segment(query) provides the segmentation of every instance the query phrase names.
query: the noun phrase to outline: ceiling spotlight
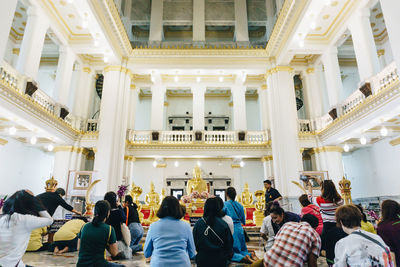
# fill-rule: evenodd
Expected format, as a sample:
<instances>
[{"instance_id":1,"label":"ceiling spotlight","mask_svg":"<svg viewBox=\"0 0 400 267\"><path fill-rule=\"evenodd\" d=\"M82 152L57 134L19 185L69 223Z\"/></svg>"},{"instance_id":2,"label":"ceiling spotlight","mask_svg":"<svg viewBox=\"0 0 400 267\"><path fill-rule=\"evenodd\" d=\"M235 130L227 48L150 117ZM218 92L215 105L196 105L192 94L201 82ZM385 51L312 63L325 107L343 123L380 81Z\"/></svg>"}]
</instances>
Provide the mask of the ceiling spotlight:
<instances>
[{"instance_id":1,"label":"ceiling spotlight","mask_svg":"<svg viewBox=\"0 0 400 267\"><path fill-rule=\"evenodd\" d=\"M174 79L175 82L178 82L179 81L179 77L177 76L175 76Z\"/></svg>"},{"instance_id":2,"label":"ceiling spotlight","mask_svg":"<svg viewBox=\"0 0 400 267\"><path fill-rule=\"evenodd\" d=\"M343 146L344 152L349 152L350 148L351 147L347 144L346 144Z\"/></svg>"},{"instance_id":3,"label":"ceiling spotlight","mask_svg":"<svg viewBox=\"0 0 400 267\"><path fill-rule=\"evenodd\" d=\"M325 5L330 5L331 4L331 0L324 0Z\"/></svg>"},{"instance_id":4,"label":"ceiling spotlight","mask_svg":"<svg viewBox=\"0 0 400 267\"><path fill-rule=\"evenodd\" d=\"M37 143L37 139L34 135L32 138L31 136L30 142L33 146L34 145Z\"/></svg>"},{"instance_id":5,"label":"ceiling spotlight","mask_svg":"<svg viewBox=\"0 0 400 267\"><path fill-rule=\"evenodd\" d=\"M47 146L47 150L50 152L53 151L54 147L52 144L50 144Z\"/></svg>"},{"instance_id":6,"label":"ceiling spotlight","mask_svg":"<svg viewBox=\"0 0 400 267\"><path fill-rule=\"evenodd\" d=\"M200 83L199 82L201 81L201 78L200 77L196 77L196 82Z\"/></svg>"},{"instance_id":7,"label":"ceiling spotlight","mask_svg":"<svg viewBox=\"0 0 400 267\"><path fill-rule=\"evenodd\" d=\"M313 30L315 30L317 26L315 22L311 22L310 24L310 28Z\"/></svg>"},{"instance_id":8,"label":"ceiling spotlight","mask_svg":"<svg viewBox=\"0 0 400 267\"><path fill-rule=\"evenodd\" d=\"M109 62L109 57L106 55L104 55L104 62L107 63Z\"/></svg>"},{"instance_id":9,"label":"ceiling spotlight","mask_svg":"<svg viewBox=\"0 0 400 267\"><path fill-rule=\"evenodd\" d=\"M17 131L17 129L13 126L9 128L9 134L11 135L15 135Z\"/></svg>"},{"instance_id":10,"label":"ceiling spotlight","mask_svg":"<svg viewBox=\"0 0 400 267\"><path fill-rule=\"evenodd\" d=\"M152 83L155 83L155 78L152 74L151 76L151 79Z\"/></svg>"},{"instance_id":11,"label":"ceiling spotlight","mask_svg":"<svg viewBox=\"0 0 400 267\"><path fill-rule=\"evenodd\" d=\"M365 136L362 136L360 139L360 143L363 145L365 145L367 142L367 140Z\"/></svg>"},{"instance_id":12,"label":"ceiling spotlight","mask_svg":"<svg viewBox=\"0 0 400 267\"><path fill-rule=\"evenodd\" d=\"M82 24L81 25L83 29L89 28L88 27L88 22L85 18L83 21L82 19Z\"/></svg>"},{"instance_id":13,"label":"ceiling spotlight","mask_svg":"<svg viewBox=\"0 0 400 267\"><path fill-rule=\"evenodd\" d=\"M200 167L201 166L201 162L199 161L197 161L197 166Z\"/></svg>"},{"instance_id":14,"label":"ceiling spotlight","mask_svg":"<svg viewBox=\"0 0 400 267\"><path fill-rule=\"evenodd\" d=\"M224 81L224 77L222 76L219 77L219 82L223 82Z\"/></svg>"},{"instance_id":15,"label":"ceiling spotlight","mask_svg":"<svg viewBox=\"0 0 400 267\"><path fill-rule=\"evenodd\" d=\"M99 41L96 39L95 38L93 43L95 47L98 47L99 45Z\"/></svg>"},{"instance_id":16,"label":"ceiling spotlight","mask_svg":"<svg viewBox=\"0 0 400 267\"><path fill-rule=\"evenodd\" d=\"M304 40L300 40L298 44L300 48L301 47L304 47Z\"/></svg>"},{"instance_id":17,"label":"ceiling spotlight","mask_svg":"<svg viewBox=\"0 0 400 267\"><path fill-rule=\"evenodd\" d=\"M383 127L380 129L380 132L381 136L385 137L386 136L388 135L388 130L385 126L381 126Z\"/></svg>"},{"instance_id":18,"label":"ceiling spotlight","mask_svg":"<svg viewBox=\"0 0 400 267\"><path fill-rule=\"evenodd\" d=\"M157 162L158 161L154 160L152 166L153 164L154 169L157 165Z\"/></svg>"},{"instance_id":19,"label":"ceiling spotlight","mask_svg":"<svg viewBox=\"0 0 400 267\"><path fill-rule=\"evenodd\" d=\"M175 167L179 167L179 162L177 161L175 161L174 165Z\"/></svg>"},{"instance_id":20,"label":"ceiling spotlight","mask_svg":"<svg viewBox=\"0 0 400 267\"><path fill-rule=\"evenodd\" d=\"M240 167L243 168L245 164L243 161L240 161Z\"/></svg>"}]
</instances>

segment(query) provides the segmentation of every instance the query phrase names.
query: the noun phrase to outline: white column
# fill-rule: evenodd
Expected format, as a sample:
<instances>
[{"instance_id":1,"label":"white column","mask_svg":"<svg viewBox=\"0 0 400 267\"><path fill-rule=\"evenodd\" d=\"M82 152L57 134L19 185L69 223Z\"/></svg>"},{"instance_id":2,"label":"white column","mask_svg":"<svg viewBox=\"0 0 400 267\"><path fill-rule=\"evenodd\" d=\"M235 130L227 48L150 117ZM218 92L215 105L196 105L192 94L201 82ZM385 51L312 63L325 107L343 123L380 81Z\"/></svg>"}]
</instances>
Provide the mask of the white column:
<instances>
[{"instance_id":1,"label":"white column","mask_svg":"<svg viewBox=\"0 0 400 267\"><path fill-rule=\"evenodd\" d=\"M322 56L322 59L324 67L325 77L328 97L330 108L332 108L338 104L340 99L340 95L341 95L343 91L343 87L341 79L340 68L338 59L337 54L337 47L329 47Z\"/></svg>"},{"instance_id":2,"label":"white column","mask_svg":"<svg viewBox=\"0 0 400 267\"><path fill-rule=\"evenodd\" d=\"M317 163L318 171L328 171L329 178L337 184L341 180L344 175L343 165L342 158L342 148L333 146L326 146L322 147L314 148L313 151L315 155Z\"/></svg>"},{"instance_id":3,"label":"white column","mask_svg":"<svg viewBox=\"0 0 400 267\"><path fill-rule=\"evenodd\" d=\"M285 0L276 0L277 15L277 17L280 11L283 6Z\"/></svg>"},{"instance_id":4,"label":"white column","mask_svg":"<svg viewBox=\"0 0 400 267\"><path fill-rule=\"evenodd\" d=\"M193 41L201 43L201 42L205 42L205 0L193 0Z\"/></svg>"},{"instance_id":5,"label":"white column","mask_svg":"<svg viewBox=\"0 0 400 267\"><path fill-rule=\"evenodd\" d=\"M273 176L272 164L273 162L272 156L265 156L261 158L262 163L263 161L264 176L264 180L269 178L269 177Z\"/></svg>"},{"instance_id":6,"label":"white column","mask_svg":"<svg viewBox=\"0 0 400 267\"><path fill-rule=\"evenodd\" d=\"M380 0L382 10L386 26L393 55L393 57L397 65L400 66L400 30L399 32L400 18L399 14L400 6L400 1L386 0Z\"/></svg>"},{"instance_id":7,"label":"white column","mask_svg":"<svg viewBox=\"0 0 400 267\"><path fill-rule=\"evenodd\" d=\"M164 129L164 101L166 88L164 86L158 85L154 85L151 87L152 95L151 117L151 130L156 130L160 131Z\"/></svg>"},{"instance_id":8,"label":"white column","mask_svg":"<svg viewBox=\"0 0 400 267\"><path fill-rule=\"evenodd\" d=\"M161 43L163 36L163 0L152 0L151 3L151 13L150 24L149 41L150 43L159 44Z\"/></svg>"},{"instance_id":9,"label":"white column","mask_svg":"<svg viewBox=\"0 0 400 267\"><path fill-rule=\"evenodd\" d=\"M124 155L128 113L129 93L131 81L130 72L122 66L107 66L104 71L104 81L101 105L99 137L97 144L97 152L95 156L94 170L98 172L98 177L103 181L96 190L96 194L103 195L108 190L117 191L117 186L121 184L123 176Z\"/></svg>"},{"instance_id":10,"label":"white column","mask_svg":"<svg viewBox=\"0 0 400 267\"><path fill-rule=\"evenodd\" d=\"M131 156L125 156L124 159L124 177L128 178L127 179L127 184L130 185L132 184L133 176L134 161L136 160L135 157Z\"/></svg>"},{"instance_id":11,"label":"white column","mask_svg":"<svg viewBox=\"0 0 400 267\"><path fill-rule=\"evenodd\" d=\"M378 58L380 65L380 70L384 69L386 66L387 65L386 60L384 54L385 56L385 51L384 49L380 49L377 51L378 57Z\"/></svg>"},{"instance_id":12,"label":"white column","mask_svg":"<svg viewBox=\"0 0 400 267\"><path fill-rule=\"evenodd\" d=\"M60 53L57 70L56 75L55 90L56 88L56 100L61 104L67 106L69 98L70 92L70 87L74 64L75 60L75 56L73 52L70 48L64 46L60 48Z\"/></svg>"},{"instance_id":13,"label":"white column","mask_svg":"<svg viewBox=\"0 0 400 267\"><path fill-rule=\"evenodd\" d=\"M61 147L57 147L54 149L55 155L53 171L53 175L58 182L58 186L66 189L67 185L68 178L68 174L70 170L81 170L82 160L82 153L83 149L78 147L70 146L63 146Z\"/></svg>"},{"instance_id":14,"label":"white column","mask_svg":"<svg viewBox=\"0 0 400 267\"><path fill-rule=\"evenodd\" d=\"M128 126L127 124L128 129L135 129L135 128L136 108L138 96L138 90L137 90L135 85L131 83L129 96L130 98L129 103L129 107L128 112L129 110L128 119Z\"/></svg>"},{"instance_id":15,"label":"white column","mask_svg":"<svg viewBox=\"0 0 400 267\"><path fill-rule=\"evenodd\" d=\"M266 0L266 7L267 23L266 28L267 26L267 34L268 40L270 36L271 36L275 22L275 15L274 4L274 0Z\"/></svg>"},{"instance_id":16,"label":"white column","mask_svg":"<svg viewBox=\"0 0 400 267\"><path fill-rule=\"evenodd\" d=\"M267 71L267 79L269 107L272 144L273 166L274 176L278 190L285 196L293 197L298 195L299 191L290 181L299 176L299 171L302 170L301 162L301 158L298 139L297 122L297 115L293 74L292 68L285 66L278 66Z\"/></svg>"},{"instance_id":17,"label":"white column","mask_svg":"<svg viewBox=\"0 0 400 267\"><path fill-rule=\"evenodd\" d=\"M370 25L370 12L368 7L363 7L365 8L360 9L355 12L350 20L348 25L351 32L355 54L356 54L357 63L360 79L362 81L374 75L379 72L379 64L376 47L371 26Z\"/></svg>"},{"instance_id":18,"label":"white column","mask_svg":"<svg viewBox=\"0 0 400 267\"><path fill-rule=\"evenodd\" d=\"M78 71L79 71L79 78L77 87L75 91L75 97L73 107L73 114L80 117L84 119L88 119L89 113L89 106L91 99L92 94L94 90L93 81L94 83L94 77L93 72L90 67L84 66L86 67L80 67Z\"/></svg>"},{"instance_id":19,"label":"white column","mask_svg":"<svg viewBox=\"0 0 400 267\"><path fill-rule=\"evenodd\" d=\"M204 114L205 96L206 87L198 85L200 86L195 85L192 89L193 99L193 130L196 131L202 131L204 130L205 122Z\"/></svg>"},{"instance_id":20,"label":"white column","mask_svg":"<svg viewBox=\"0 0 400 267\"><path fill-rule=\"evenodd\" d=\"M258 88L259 102L260 111L261 127L264 131L269 129L268 110L267 90L266 85L265 85L260 88Z\"/></svg>"},{"instance_id":21,"label":"white column","mask_svg":"<svg viewBox=\"0 0 400 267\"><path fill-rule=\"evenodd\" d=\"M246 102L245 97L246 87L243 85L236 85L232 87L233 107L233 122L234 130L239 131L243 130L247 130L246 108Z\"/></svg>"},{"instance_id":22,"label":"white column","mask_svg":"<svg viewBox=\"0 0 400 267\"><path fill-rule=\"evenodd\" d=\"M248 28L247 11L246 0L235 0L234 2L235 14L235 36L236 42L241 43L248 44L249 41Z\"/></svg>"},{"instance_id":23,"label":"white column","mask_svg":"<svg viewBox=\"0 0 400 267\"><path fill-rule=\"evenodd\" d=\"M44 43L45 37L49 24L47 20L45 15L37 8L33 6L30 6L27 12L28 17L22 42L21 44L20 53L17 64L17 70L31 78L36 79L39 68L42 51Z\"/></svg>"},{"instance_id":24,"label":"white column","mask_svg":"<svg viewBox=\"0 0 400 267\"><path fill-rule=\"evenodd\" d=\"M232 165L233 178L232 185L236 190L238 194L239 194L241 187L242 189L241 180L241 168L239 167L237 162L233 161L231 167Z\"/></svg>"},{"instance_id":25,"label":"white column","mask_svg":"<svg viewBox=\"0 0 400 267\"><path fill-rule=\"evenodd\" d=\"M307 114L309 119L313 119L321 116L323 109L323 99L321 89L318 84L317 76L313 67L311 68L307 68L304 72L303 70L302 74L304 85L304 89L306 104L306 108Z\"/></svg>"},{"instance_id":26,"label":"white column","mask_svg":"<svg viewBox=\"0 0 400 267\"><path fill-rule=\"evenodd\" d=\"M0 32L2 32L2 34L0 37L0 59L3 59L5 54L6 49L8 40L9 38L9 34L12 24L18 0L9 0L5 1L2 1L2 5L0 9L0 15L1 19L0 28Z\"/></svg>"}]
</instances>

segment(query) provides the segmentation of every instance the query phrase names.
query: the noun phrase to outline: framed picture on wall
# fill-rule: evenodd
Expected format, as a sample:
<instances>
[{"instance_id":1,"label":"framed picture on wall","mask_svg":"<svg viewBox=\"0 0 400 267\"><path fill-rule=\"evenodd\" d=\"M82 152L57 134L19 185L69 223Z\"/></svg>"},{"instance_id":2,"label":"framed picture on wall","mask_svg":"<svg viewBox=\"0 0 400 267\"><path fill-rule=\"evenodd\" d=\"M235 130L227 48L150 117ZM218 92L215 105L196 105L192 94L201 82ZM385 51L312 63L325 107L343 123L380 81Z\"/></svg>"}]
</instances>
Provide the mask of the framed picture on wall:
<instances>
[{"instance_id":1,"label":"framed picture on wall","mask_svg":"<svg viewBox=\"0 0 400 267\"><path fill-rule=\"evenodd\" d=\"M80 196L84 197L88 188L94 179L93 180L94 172L92 171L69 171L67 186L66 195L71 197L74 196L80 197Z\"/></svg>"},{"instance_id":2,"label":"framed picture on wall","mask_svg":"<svg viewBox=\"0 0 400 267\"><path fill-rule=\"evenodd\" d=\"M313 192L316 191L315 194L316 192L321 190L322 181L324 180L328 180L329 179L327 171L301 171L300 174L300 178L299 178L303 187L306 188L307 188L307 182L308 180L311 184Z\"/></svg>"},{"instance_id":3,"label":"framed picture on wall","mask_svg":"<svg viewBox=\"0 0 400 267\"><path fill-rule=\"evenodd\" d=\"M219 196L223 201L226 201L226 190L224 189L214 189L214 194L215 196Z\"/></svg>"},{"instance_id":4,"label":"framed picture on wall","mask_svg":"<svg viewBox=\"0 0 400 267\"><path fill-rule=\"evenodd\" d=\"M179 200L180 200L184 193L184 190L182 189L171 189L171 195L175 197Z\"/></svg>"}]
</instances>

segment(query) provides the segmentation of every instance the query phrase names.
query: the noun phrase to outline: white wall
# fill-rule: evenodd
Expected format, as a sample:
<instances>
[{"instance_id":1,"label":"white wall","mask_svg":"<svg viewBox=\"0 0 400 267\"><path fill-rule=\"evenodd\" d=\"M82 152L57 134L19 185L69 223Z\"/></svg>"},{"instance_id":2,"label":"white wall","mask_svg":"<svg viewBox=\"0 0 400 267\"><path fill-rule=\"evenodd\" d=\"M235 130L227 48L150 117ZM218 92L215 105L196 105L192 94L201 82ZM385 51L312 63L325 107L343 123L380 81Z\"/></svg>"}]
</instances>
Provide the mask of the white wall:
<instances>
[{"instance_id":1,"label":"white wall","mask_svg":"<svg viewBox=\"0 0 400 267\"><path fill-rule=\"evenodd\" d=\"M0 185L1 183L0 191L0 195L9 195L14 193L15 191L23 189L30 189L35 195L44 192L45 182L53 172L54 158L54 153L50 152L44 152L38 148L30 147L15 140L10 138L6 138L9 142L5 145L0 147Z\"/></svg>"},{"instance_id":2,"label":"white wall","mask_svg":"<svg viewBox=\"0 0 400 267\"><path fill-rule=\"evenodd\" d=\"M186 115L186 112L189 112L189 115L193 115L193 98L191 97L167 97L166 100L168 102L168 106L166 107L167 117L170 116L182 115Z\"/></svg>"},{"instance_id":3,"label":"white wall","mask_svg":"<svg viewBox=\"0 0 400 267\"><path fill-rule=\"evenodd\" d=\"M51 66L46 65L44 66L40 66L39 69L37 79L38 85L40 90L44 91L47 95L54 99L55 87L55 74L57 67L57 65Z\"/></svg>"},{"instance_id":4,"label":"white wall","mask_svg":"<svg viewBox=\"0 0 400 267\"><path fill-rule=\"evenodd\" d=\"M232 120L232 107L229 106L229 102L230 102L229 98L221 97L205 97L205 112L208 116L209 112L212 112L212 115L226 115L230 117L231 119L229 120ZM232 124L232 121L230 121L230 124Z\"/></svg>"},{"instance_id":5,"label":"white wall","mask_svg":"<svg viewBox=\"0 0 400 267\"><path fill-rule=\"evenodd\" d=\"M383 196L396 196L400 195L400 164L400 146L392 146L389 144L389 140L385 139L372 145L372 146L359 149L351 153L343 153L343 159L345 171L349 180L352 182L352 197L357 198Z\"/></svg>"},{"instance_id":6,"label":"white wall","mask_svg":"<svg viewBox=\"0 0 400 267\"><path fill-rule=\"evenodd\" d=\"M350 68L345 70L344 73L345 77L342 81L343 86L343 90L342 94L340 94L341 99L338 101L342 102L354 92L358 90L358 85L360 81L360 80L357 67L353 67L355 68Z\"/></svg>"},{"instance_id":7,"label":"white wall","mask_svg":"<svg viewBox=\"0 0 400 267\"><path fill-rule=\"evenodd\" d=\"M261 129L260 109L258 98L257 99L253 98L246 98L246 114L247 126L247 130L252 131L260 131Z\"/></svg>"},{"instance_id":8,"label":"white wall","mask_svg":"<svg viewBox=\"0 0 400 267\"><path fill-rule=\"evenodd\" d=\"M135 126L135 130L150 130L151 110L151 98L143 97L138 97L136 111Z\"/></svg>"},{"instance_id":9,"label":"white wall","mask_svg":"<svg viewBox=\"0 0 400 267\"><path fill-rule=\"evenodd\" d=\"M168 159L164 161L168 164L165 168L153 168L153 159L140 159L134 162L133 173L133 177L132 181L143 189L143 192L139 200L144 200L146 193L149 192L150 182L154 182L156 192L161 193L161 189L166 186L165 178L169 177L173 177L177 176L181 177L185 177L185 172L189 172L189 178L192 178L192 171L197 162L197 159ZM262 189L263 187L263 166L261 160L244 160L245 164L243 168L240 169L240 188L237 188L238 194L242 192L245 181L249 183L249 187L251 192ZM214 176L225 176L231 178L233 183L233 170L231 166L232 160L200 159L202 172L208 175L211 171ZM179 166L175 168L174 164L175 160L179 162Z\"/></svg>"}]
</instances>

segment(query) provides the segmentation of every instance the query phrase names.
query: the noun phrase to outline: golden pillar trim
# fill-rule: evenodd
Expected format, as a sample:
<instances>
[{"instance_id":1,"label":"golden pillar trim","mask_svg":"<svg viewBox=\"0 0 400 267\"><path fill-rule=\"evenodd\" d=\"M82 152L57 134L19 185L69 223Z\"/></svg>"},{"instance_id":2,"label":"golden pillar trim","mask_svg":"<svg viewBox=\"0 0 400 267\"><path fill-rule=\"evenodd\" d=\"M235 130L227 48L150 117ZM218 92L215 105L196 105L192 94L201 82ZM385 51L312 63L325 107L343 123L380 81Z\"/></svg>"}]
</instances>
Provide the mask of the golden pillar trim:
<instances>
[{"instance_id":1,"label":"golden pillar trim","mask_svg":"<svg viewBox=\"0 0 400 267\"><path fill-rule=\"evenodd\" d=\"M240 164L231 164L231 168L240 168L241 167Z\"/></svg>"},{"instance_id":2,"label":"golden pillar trim","mask_svg":"<svg viewBox=\"0 0 400 267\"><path fill-rule=\"evenodd\" d=\"M267 77L275 73L280 72L293 72L293 68L289 66L277 66L275 67L270 69L266 71L265 79L269 78Z\"/></svg>"},{"instance_id":3,"label":"golden pillar trim","mask_svg":"<svg viewBox=\"0 0 400 267\"><path fill-rule=\"evenodd\" d=\"M164 101L164 106L169 106L169 103L166 101Z\"/></svg>"},{"instance_id":4,"label":"golden pillar trim","mask_svg":"<svg viewBox=\"0 0 400 267\"><path fill-rule=\"evenodd\" d=\"M133 74L130 69L127 68L122 66L116 65L109 65L111 66L107 66L104 68L104 72L115 71L116 71L128 74L132 79L133 75Z\"/></svg>"},{"instance_id":5,"label":"golden pillar trim","mask_svg":"<svg viewBox=\"0 0 400 267\"><path fill-rule=\"evenodd\" d=\"M228 105L229 107L233 107L234 103L233 105L233 101L229 102Z\"/></svg>"},{"instance_id":6,"label":"golden pillar trim","mask_svg":"<svg viewBox=\"0 0 400 267\"><path fill-rule=\"evenodd\" d=\"M392 146L400 145L400 137L395 139L394 139L389 142Z\"/></svg>"},{"instance_id":7,"label":"golden pillar trim","mask_svg":"<svg viewBox=\"0 0 400 267\"><path fill-rule=\"evenodd\" d=\"M12 54L19 55L20 51L20 49L18 48L13 48L12 50Z\"/></svg>"},{"instance_id":8,"label":"golden pillar trim","mask_svg":"<svg viewBox=\"0 0 400 267\"><path fill-rule=\"evenodd\" d=\"M307 74L314 73L315 72L315 68L307 68L306 71Z\"/></svg>"},{"instance_id":9,"label":"golden pillar trim","mask_svg":"<svg viewBox=\"0 0 400 267\"><path fill-rule=\"evenodd\" d=\"M156 168L166 168L167 164L165 163L158 163L156 166Z\"/></svg>"},{"instance_id":10,"label":"golden pillar trim","mask_svg":"<svg viewBox=\"0 0 400 267\"><path fill-rule=\"evenodd\" d=\"M268 85L265 84L261 85L261 89L264 90L268 89L267 88L267 86Z\"/></svg>"},{"instance_id":11,"label":"golden pillar trim","mask_svg":"<svg viewBox=\"0 0 400 267\"><path fill-rule=\"evenodd\" d=\"M305 148L300 148L300 153L302 154L304 152Z\"/></svg>"},{"instance_id":12,"label":"golden pillar trim","mask_svg":"<svg viewBox=\"0 0 400 267\"><path fill-rule=\"evenodd\" d=\"M82 70L83 72L90 73L91 72L91 68L89 67L83 67Z\"/></svg>"},{"instance_id":13,"label":"golden pillar trim","mask_svg":"<svg viewBox=\"0 0 400 267\"><path fill-rule=\"evenodd\" d=\"M136 89L136 85L135 84L131 84L130 87L131 90L135 90Z\"/></svg>"},{"instance_id":14,"label":"golden pillar trim","mask_svg":"<svg viewBox=\"0 0 400 267\"><path fill-rule=\"evenodd\" d=\"M341 153L343 152L343 148L342 147L334 146L323 146L325 147L320 147L314 148L311 150L315 153L330 152L337 152Z\"/></svg>"},{"instance_id":15,"label":"golden pillar trim","mask_svg":"<svg viewBox=\"0 0 400 267\"><path fill-rule=\"evenodd\" d=\"M262 162L272 161L273 160L273 156L271 155L267 156L263 156L261 159Z\"/></svg>"},{"instance_id":16,"label":"golden pillar trim","mask_svg":"<svg viewBox=\"0 0 400 267\"><path fill-rule=\"evenodd\" d=\"M136 161L136 157L127 155L125 155L124 158L124 160L129 161L135 162Z\"/></svg>"},{"instance_id":17,"label":"golden pillar trim","mask_svg":"<svg viewBox=\"0 0 400 267\"><path fill-rule=\"evenodd\" d=\"M71 152L73 150L73 146L58 146L56 147L55 147L53 151L56 152Z\"/></svg>"},{"instance_id":18,"label":"golden pillar trim","mask_svg":"<svg viewBox=\"0 0 400 267\"><path fill-rule=\"evenodd\" d=\"M94 153L97 153L98 149L97 151L97 148L93 148Z\"/></svg>"},{"instance_id":19,"label":"golden pillar trim","mask_svg":"<svg viewBox=\"0 0 400 267\"><path fill-rule=\"evenodd\" d=\"M378 57L383 56L385 53L385 49L379 49L377 52Z\"/></svg>"},{"instance_id":20,"label":"golden pillar trim","mask_svg":"<svg viewBox=\"0 0 400 267\"><path fill-rule=\"evenodd\" d=\"M9 142L7 140L0 138L0 145L5 145Z\"/></svg>"}]
</instances>

